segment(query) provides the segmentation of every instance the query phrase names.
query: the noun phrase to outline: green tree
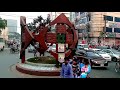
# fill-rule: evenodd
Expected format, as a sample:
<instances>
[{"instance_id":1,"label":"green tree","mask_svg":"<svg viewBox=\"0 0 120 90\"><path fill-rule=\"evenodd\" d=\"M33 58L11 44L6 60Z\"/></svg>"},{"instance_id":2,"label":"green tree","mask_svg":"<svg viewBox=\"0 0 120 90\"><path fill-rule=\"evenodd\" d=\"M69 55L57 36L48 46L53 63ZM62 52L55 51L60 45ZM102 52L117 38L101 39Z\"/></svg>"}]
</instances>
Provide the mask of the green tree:
<instances>
[{"instance_id":1,"label":"green tree","mask_svg":"<svg viewBox=\"0 0 120 90\"><path fill-rule=\"evenodd\" d=\"M100 36L98 38L98 43L100 44L101 43L101 39L105 38L106 36L105 32L101 31L100 34Z\"/></svg>"},{"instance_id":2,"label":"green tree","mask_svg":"<svg viewBox=\"0 0 120 90\"><path fill-rule=\"evenodd\" d=\"M2 31L2 30L6 28L7 26L7 20L0 18L0 35Z\"/></svg>"}]
</instances>

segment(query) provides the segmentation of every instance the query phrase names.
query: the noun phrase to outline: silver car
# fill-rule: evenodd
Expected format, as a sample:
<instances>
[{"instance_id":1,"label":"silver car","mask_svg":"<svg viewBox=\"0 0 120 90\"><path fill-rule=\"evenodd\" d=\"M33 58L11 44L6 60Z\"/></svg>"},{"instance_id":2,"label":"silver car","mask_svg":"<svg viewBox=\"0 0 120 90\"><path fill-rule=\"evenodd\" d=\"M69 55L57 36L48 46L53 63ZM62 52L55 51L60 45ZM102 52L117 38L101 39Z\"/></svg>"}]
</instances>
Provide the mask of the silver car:
<instances>
[{"instance_id":1,"label":"silver car","mask_svg":"<svg viewBox=\"0 0 120 90\"><path fill-rule=\"evenodd\" d=\"M103 49L102 52L104 52L108 53L111 57L112 61L116 61L120 60L120 52L116 51L118 50L112 49Z\"/></svg>"}]
</instances>

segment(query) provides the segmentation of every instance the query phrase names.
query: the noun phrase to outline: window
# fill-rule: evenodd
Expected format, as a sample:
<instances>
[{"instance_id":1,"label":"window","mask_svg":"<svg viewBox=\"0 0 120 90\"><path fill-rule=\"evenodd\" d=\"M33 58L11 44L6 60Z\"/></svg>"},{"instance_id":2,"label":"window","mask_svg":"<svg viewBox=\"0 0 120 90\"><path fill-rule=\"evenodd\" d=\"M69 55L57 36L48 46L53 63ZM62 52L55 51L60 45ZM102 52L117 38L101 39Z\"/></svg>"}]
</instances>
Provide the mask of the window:
<instances>
[{"instance_id":1,"label":"window","mask_svg":"<svg viewBox=\"0 0 120 90\"><path fill-rule=\"evenodd\" d=\"M88 22L88 18L86 17L84 18L82 18L79 22L79 24L83 24L82 23L86 24Z\"/></svg>"},{"instance_id":2,"label":"window","mask_svg":"<svg viewBox=\"0 0 120 90\"><path fill-rule=\"evenodd\" d=\"M104 20L113 21L113 17L111 16L104 16Z\"/></svg>"},{"instance_id":3,"label":"window","mask_svg":"<svg viewBox=\"0 0 120 90\"><path fill-rule=\"evenodd\" d=\"M120 18L116 17L115 18L115 22L120 22Z\"/></svg>"},{"instance_id":4,"label":"window","mask_svg":"<svg viewBox=\"0 0 120 90\"><path fill-rule=\"evenodd\" d=\"M111 53L111 51L110 50L106 50L106 53Z\"/></svg>"},{"instance_id":5,"label":"window","mask_svg":"<svg viewBox=\"0 0 120 90\"><path fill-rule=\"evenodd\" d=\"M106 27L106 32L112 32L112 28L110 28Z\"/></svg>"},{"instance_id":6,"label":"window","mask_svg":"<svg viewBox=\"0 0 120 90\"><path fill-rule=\"evenodd\" d=\"M114 28L114 32L120 33L120 28Z\"/></svg>"}]
</instances>

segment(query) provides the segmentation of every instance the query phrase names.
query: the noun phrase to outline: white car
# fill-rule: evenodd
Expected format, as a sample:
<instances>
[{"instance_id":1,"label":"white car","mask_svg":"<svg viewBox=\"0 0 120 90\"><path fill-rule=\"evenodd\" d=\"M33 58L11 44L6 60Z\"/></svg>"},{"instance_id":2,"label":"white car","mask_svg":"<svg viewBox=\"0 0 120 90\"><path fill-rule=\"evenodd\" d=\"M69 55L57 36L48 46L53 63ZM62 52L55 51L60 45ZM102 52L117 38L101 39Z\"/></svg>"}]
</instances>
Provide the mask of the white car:
<instances>
[{"instance_id":1,"label":"white car","mask_svg":"<svg viewBox=\"0 0 120 90\"><path fill-rule=\"evenodd\" d=\"M86 44L78 44L77 48L82 47L86 50L90 49L88 48L90 47Z\"/></svg>"},{"instance_id":2,"label":"white car","mask_svg":"<svg viewBox=\"0 0 120 90\"><path fill-rule=\"evenodd\" d=\"M108 54L104 52L100 51L97 53L102 56L102 57L108 61L111 61L111 56Z\"/></svg>"},{"instance_id":3,"label":"white car","mask_svg":"<svg viewBox=\"0 0 120 90\"><path fill-rule=\"evenodd\" d=\"M105 59L108 61L111 61L111 56L110 55L106 53L101 51L101 49L95 49L97 48L93 49L89 49L92 50L103 57Z\"/></svg>"}]
</instances>

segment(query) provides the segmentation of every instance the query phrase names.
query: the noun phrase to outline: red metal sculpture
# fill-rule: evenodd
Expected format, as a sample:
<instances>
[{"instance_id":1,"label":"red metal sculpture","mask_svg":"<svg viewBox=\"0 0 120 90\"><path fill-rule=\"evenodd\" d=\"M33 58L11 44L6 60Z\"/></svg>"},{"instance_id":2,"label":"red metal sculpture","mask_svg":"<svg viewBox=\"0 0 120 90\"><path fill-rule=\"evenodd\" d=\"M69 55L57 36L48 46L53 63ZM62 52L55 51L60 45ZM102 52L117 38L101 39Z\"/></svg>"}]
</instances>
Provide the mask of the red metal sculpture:
<instances>
[{"instance_id":1,"label":"red metal sculpture","mask_svg":"<svg viewBox=\"0 0 120 90\"><path fill-rule=\"evenodd\" d=\"M63 14L61 14L54 20L50 23L50 26L55 25L56 31L55 33L49 32L48 30L48 26L42 26L38 28L38 30L39 34L37 36L36 34L31 32L28 28L26 24L26 18L22 16L20 17L21 31L21 42L22 40L21 47L20 57L22 61L23 64L25 61L25 50L31 43L33 46L33 42L39 42L40 47L38 48L37 49L39 53L45 52L48 49L47 44L47 43L51 43L51 44L55 43L56 45L56 52L50 51L51 55L53 55L56 59L57 61L58 59L58 54L59 54L58 50L58 46L60 43L64 44L65 48L67 43L68 45L68 51L66 48L63 53L65 53L65 57L66 57L70 56L72 51L75 47L77 43L78 40L76 30L75 32L75 28L73 24L71 24L67 17L62 13Z\"/></svg>"}]
</instances>

